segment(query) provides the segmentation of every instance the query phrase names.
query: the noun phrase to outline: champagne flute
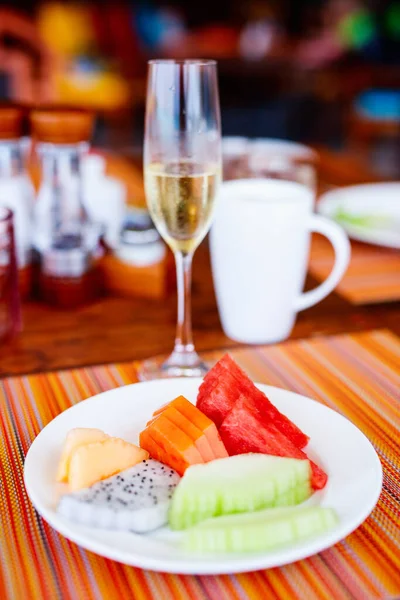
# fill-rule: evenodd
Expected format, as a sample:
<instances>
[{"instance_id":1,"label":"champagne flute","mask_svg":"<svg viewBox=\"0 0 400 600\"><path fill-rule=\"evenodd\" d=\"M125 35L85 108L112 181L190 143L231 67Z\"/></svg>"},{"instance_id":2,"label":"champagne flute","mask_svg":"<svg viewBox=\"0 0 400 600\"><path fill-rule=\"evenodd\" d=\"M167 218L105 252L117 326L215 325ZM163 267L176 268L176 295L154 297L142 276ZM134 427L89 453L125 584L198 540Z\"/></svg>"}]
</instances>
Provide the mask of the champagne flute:
<instances>
[{"instance_id":1,"label":"champagne flute","mask_svg":"<svg viewBox=\"0 0 400 600\"><path fill-rule=\"evenodd\" d=\"M174 350L167 360L161 364L153 359L144 362L139 376L142 380L186 376L203 376L208 370L195 350L192 337L191 316L191 279L192 259L194 252L209 230L211 223L216 193L221 179L221 141L219 101L216 62L207 60L151 60L149 64L144 145L144 174L146 199L151 216L159 232L174 253L177 273L178 303L177 325Z\"/></svg>"}]
</instances>

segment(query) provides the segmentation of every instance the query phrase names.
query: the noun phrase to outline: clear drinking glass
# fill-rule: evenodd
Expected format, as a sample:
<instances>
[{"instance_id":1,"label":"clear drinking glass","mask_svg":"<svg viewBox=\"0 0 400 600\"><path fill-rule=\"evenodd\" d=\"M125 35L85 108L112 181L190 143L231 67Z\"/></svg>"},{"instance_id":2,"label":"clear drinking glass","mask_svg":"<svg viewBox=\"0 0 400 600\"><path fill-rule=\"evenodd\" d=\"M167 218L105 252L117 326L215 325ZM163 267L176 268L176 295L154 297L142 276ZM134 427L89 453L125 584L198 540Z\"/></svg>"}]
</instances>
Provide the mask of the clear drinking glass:
<instances>
[{"instance_id":1,"label":"clear drinking glass","mask_svg":"<svg viewBox=\"0 0 400 600\"><path fill-rule=\"evenodd\" d=\"M174 350L168 359L162 364L155 360L146 361L139 375L141 379L149 379L185 376L201 376L208 370L194 349L191 324L191 267L194 252L209 230L212 218L215 198L221 177L221 145L220 116L216 62L206 60L156 60L149 63L144 148L144 172L146 199L151 216L159 232L174 253L177 273L178 301L177 327Z\"/></svg>"}]
</instances>

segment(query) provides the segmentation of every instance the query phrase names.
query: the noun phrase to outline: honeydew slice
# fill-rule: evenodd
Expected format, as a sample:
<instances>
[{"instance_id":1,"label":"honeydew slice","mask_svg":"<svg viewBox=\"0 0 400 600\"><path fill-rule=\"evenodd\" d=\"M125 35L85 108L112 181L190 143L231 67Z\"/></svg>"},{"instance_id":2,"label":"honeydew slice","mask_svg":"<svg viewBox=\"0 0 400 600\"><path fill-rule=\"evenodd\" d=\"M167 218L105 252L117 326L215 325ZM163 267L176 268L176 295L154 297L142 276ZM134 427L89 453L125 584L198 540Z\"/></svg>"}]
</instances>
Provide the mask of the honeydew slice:
<instances>
[{"instance_id":1,"label":"honeydew slice","mask_svg":"<svg viewBox=\"0 0 400 600\"><path fill-rule=\"evenodd\" d=\"M285 545L289 545L318 534L322 534L334 527L338 521L337 515L333 509L319 506L275 508L247 514L224 516L208 520L198 524L185 532L182 543L185 549L202 553L253 552L272 550Z\"/></svg>"},{"instance_id":2,"label":"honeydew slice","mask_svg":"<svg viewBox=\"0 0 400 600\"><path fill-rule=\"evenodd\" d=\"M186 471L175 491L169 513L169 523L172 529L184 529L211 517L237 513L258 511L267 508L299 504L311 495L311 469L309 461L258 454L245 454L220 459L204 464L190 466Z\"/></svg>"}]
</instances>

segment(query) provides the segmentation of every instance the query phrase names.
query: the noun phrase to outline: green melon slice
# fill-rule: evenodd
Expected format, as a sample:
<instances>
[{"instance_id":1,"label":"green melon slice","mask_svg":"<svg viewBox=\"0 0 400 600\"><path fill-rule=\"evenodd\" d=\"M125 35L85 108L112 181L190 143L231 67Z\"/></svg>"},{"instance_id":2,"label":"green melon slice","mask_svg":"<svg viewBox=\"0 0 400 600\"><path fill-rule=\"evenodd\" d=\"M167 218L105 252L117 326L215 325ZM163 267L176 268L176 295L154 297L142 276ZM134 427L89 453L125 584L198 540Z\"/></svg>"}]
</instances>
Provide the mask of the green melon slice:
<instances>
[{"instance_id":1,"label":"green melon slice","mask_svg":"<svg viewBox=\"0 0 400 600\"><path fill-rule=\"evenodd\" d=\"M191 526L210 517L261 510L266 508L293 505L301 503L311 495L311 469L309 460L303 460L259 454L244 454L215 460L209 463L190 466L186 471L174 493L169 513L169 523L172 529L180 530Z\"/></svg>"},{"instance_id":2,"label":"green melon slice","mask_svg":"<svg viewBox=\"0 0 400 600\"><path fill-rule=\"evenodd\" d=\"M300 507L275 508L246 514L224 516L207 520L185 531L182 542L184 549L201 553L254 552L273 550L283 546L292 544L316 535L322 534L334 527L338 521L337 515L333 509L319 506L306 506Z\"/></svg>"}]
</instances>

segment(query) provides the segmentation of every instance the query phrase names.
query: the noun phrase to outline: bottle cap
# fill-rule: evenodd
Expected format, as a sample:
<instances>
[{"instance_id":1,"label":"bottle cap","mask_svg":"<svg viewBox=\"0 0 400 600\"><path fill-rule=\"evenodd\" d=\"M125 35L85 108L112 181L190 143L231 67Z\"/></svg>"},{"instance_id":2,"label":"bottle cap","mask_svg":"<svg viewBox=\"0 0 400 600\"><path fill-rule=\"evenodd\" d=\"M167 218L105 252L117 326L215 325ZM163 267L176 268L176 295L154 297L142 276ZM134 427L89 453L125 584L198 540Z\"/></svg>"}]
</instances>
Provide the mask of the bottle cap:
<instances>
[{"instance_id":1,"label":"bottle cap","mask_svg":"<svg viewBox=\"0 0 400 600\"><path fill-rule=\"evenodd\" d=\"M23 134L23 129L25 112L23 108L21 107L10 104L0 104L0 140L12 140L20 138Z\"/></svg>"},{"instance_id":2,"label":"bottle cap","mask_svg":"<svg viewBox=\"0 0 400 600\"><path fill-rule=\"evenodd\" d=\"M73 144L82 142L86 142L90 139L93 125L93 115L87 111L69 108L40 108L32 111L30 118L32 129L32 134L36 141L59 144Z\"/></svg>"}]
</instances>

